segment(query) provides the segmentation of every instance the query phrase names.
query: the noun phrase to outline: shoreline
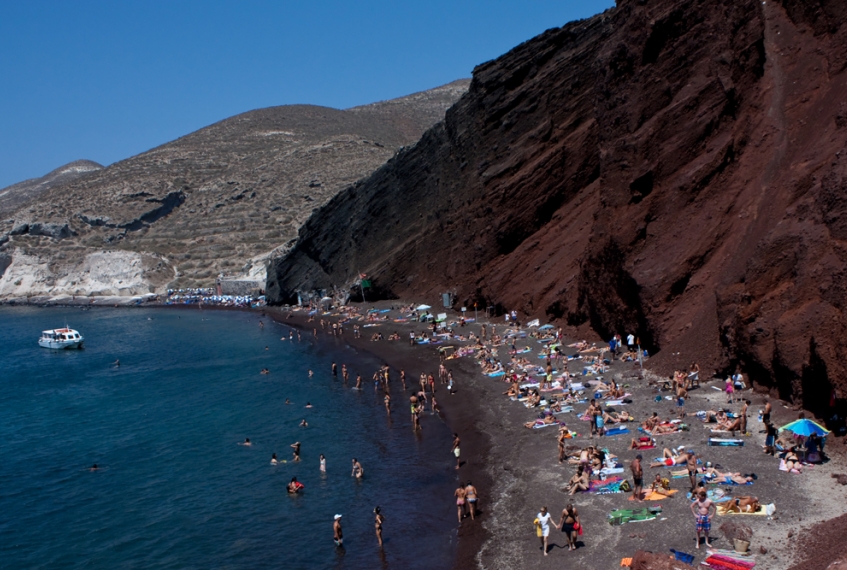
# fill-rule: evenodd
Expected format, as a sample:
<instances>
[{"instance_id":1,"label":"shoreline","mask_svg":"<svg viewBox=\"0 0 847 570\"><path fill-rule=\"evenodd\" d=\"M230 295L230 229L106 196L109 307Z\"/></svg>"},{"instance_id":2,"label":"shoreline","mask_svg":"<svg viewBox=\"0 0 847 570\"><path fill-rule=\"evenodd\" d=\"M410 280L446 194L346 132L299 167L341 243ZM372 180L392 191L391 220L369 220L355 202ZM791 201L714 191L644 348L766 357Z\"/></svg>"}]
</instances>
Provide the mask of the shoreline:
<instances>
[{"instance_id":1,"label":"shoreline","mask_svg":"<svg viewBox=\"0 0 847 570\"><path fill-rule=\"evenodd\" d=\"M482 518L473 523L467 518L458 529L454 568L537 568L541 559L529 521L541 503L548 504L554 515L570 499L558 491L574 470L554 464L556 430L527 430L521 425L538 414L500 395L507 385L482 375L472 358L448 361L459 384L456 396L440 396L441 419L461 437L464 464L458 475L465 481L471 479L480 490ZM847 472L846 439L832 436L826 447L832 461L793 476L782 472L758 449L762 439L755 416L765 394L747 390L741 394L752 399L749 442L745 451L735 452L704 446L703 432L697 420L687 420L695 425L683 436L670 436L658 446L683 442L735 471L752 470L764 476L748 491L777 506L777 516L765 522L764 517L743 517L742 521L755 529L753 544L760 568L799 570L824 567L839 556L838 546L847 538L847 531L834 523L844 520L842 506L847 498L847 489L829 476ZM688 521L682 499L663 501L669 522L616 527L600 524L611 508L632 508L622 495L601 496L578 494L572 500L587 520L585 544L573 553L551 551L549 559L583 568L601 567L633 555L637 548L664 553L670 546L694 554ZM436 372L439 358L433 346L408 347L406 340L410 327L423 332L425 325L387 322L381 332L400 331L402 340L370 342L371 329L363 329L363 338L354 339L349 326L338 340L389 365L393 370L406 369L410 387L421 371ZM627 466L635 452L620 451L621 438L587 438L587 427L571 413L564 420L581 435L569 443L582 446L599 442L609 446ZM259 313L277 322L303 330L312 329L303 310L286 319L286 307L261 307ZM703 389L692 391L691 410L721 405L724 395L710 386L714 379L703 379ZM630 410L641 414L655 408L663 417L673 410L672 404L648 402L642 385ZM777 426L795 418L797 413L784 402L772 398ZM643 384L633 376L631 365L617 363L607 376ZM725 520L716 516L712 534L723 548L729 547L717 529ZM195 305L167 305L148 302L141 307L179 307L195 310ZM257 312L247 307L209 307L205 309ZM385 301L373 304L354 304L361 309L372 306L383 307L399 304ZM550 543L562 543L561 536L553 532ZM399 411L406 405L395 397L394 408ZM656 471L644 469L648 477ZM338 317L325 316L331 323ZM645 368L644 377L652 374Z\"/></svg>"},{"instance_id":2,"label":"shoreline","mask_svg":"<svg viewBox=\"0 0 847 570\"><path fill-rule=\"evenodd\" d=\"M461 525L453 530L457 539L453 569L459 570L477 566L479 553L490 534L483 524L486 511L490 511L492 501L488 500L493 482L490 475L486 458L490 449L490 438L477 424L478 402L467 387L470 379L468 371L453 366L454 376L459 387L455 396L445 396L446 388L436 384L436 394L440 412L439 416L454 433L458 433L462 441L462 466L457 475L457 481L472 481L480 491L482 517L474 523L467 516ZM417 387L417 376L424 371L437 375L438 355L432 347L422 346L409 347L406 340L410 327L409 323L403 323L401 340L372 342L365 332L361 338L355 339L349 326L339 339L352 348L366 353L389 366L392 372L392 383L396 384L400 369L407 371L407 394L391 393L394 397L393 408L395 412L404 413L407 395L413 385ZM293 313L290 318L285 315L291 311L283 307L264 307L258 310L276 322L311 334L310 329L316 328L307 322L307 314L302 311ZM445 461L452 468L453 455L449 454L450 441L445 443ZM319 330L318 342L332 337ZM454 506L452 494L444 499L447 504ZM411 330L422 331L427 328L419 323ZM390 305L390 302L379 302L377 306ZM254 312L258 309L243 309Z\"/></svg>"}]
</instances>

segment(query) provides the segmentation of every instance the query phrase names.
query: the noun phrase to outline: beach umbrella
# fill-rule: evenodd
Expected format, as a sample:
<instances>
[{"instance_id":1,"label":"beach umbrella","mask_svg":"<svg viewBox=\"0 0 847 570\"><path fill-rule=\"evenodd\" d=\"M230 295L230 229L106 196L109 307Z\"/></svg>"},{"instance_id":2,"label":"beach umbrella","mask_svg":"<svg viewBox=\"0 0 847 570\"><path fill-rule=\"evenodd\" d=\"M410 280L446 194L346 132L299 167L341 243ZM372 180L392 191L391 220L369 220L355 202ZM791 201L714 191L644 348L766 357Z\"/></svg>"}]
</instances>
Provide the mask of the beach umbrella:
<instances>
[{"instance_id":1,"label":"beach umbrella","mask_svg":"<svg viewBox=\"0 0 847 570\"><path fill-rule=\"evenodd\" d=\"M542 325L544 326L539 327L539 330L546 330L554 328L553 325L549 324Z\"/></svg>"},{"instance_id":2,"label":"beach umbrella","mask_svg":"<svg viewBox=\"0 0 847 570\"><path fill-rule=\"evenodd\" d=\"M424 304L417 306L416 310L419 311L429 310L431 307L431 306Z\"/></svg>"},{"instance_id":3,"label":"beach umbrella","mask_svg":"<svg viewBox=\"0 0 847 570\"><path fill-rule=\"evenodd\" d=\"M806 419L798 419L780 428L779 431L787 430L799 436L808 436L814 433L822 437L827 436L830 432L812 420Z\"/></svg>"}]
</instances>

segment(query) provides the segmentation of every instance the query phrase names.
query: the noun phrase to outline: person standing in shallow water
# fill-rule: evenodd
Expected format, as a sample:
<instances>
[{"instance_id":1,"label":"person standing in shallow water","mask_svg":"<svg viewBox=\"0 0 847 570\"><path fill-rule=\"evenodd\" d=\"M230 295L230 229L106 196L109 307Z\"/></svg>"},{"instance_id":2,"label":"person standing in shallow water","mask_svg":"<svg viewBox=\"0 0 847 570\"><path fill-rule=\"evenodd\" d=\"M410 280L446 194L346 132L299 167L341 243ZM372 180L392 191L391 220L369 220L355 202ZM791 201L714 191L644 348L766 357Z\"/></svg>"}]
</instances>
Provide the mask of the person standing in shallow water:
<instances>
[{"instance_id":1,"label":"person standing in shallow water","mask_svg":"<svg viewBox=\"0 0 847 570\"><path fill-rule=\"evenodd\" d=\"M460 469L460 439L457 433L453 433L454 438L452 446L451 451L454 455L456 459L456 470Z\"/></svg>"},{"instance_id":2,"label":"person standing in shallow water","mask_svg":"<svg viewBox=\"0 0 847 570\"><path fill-rule=\"evenodd\" d=\"M337 364L334 362L333 361L331 366L332 374L335 377L337 377Z\"/></svg>"},{"instance_id":3,"label":"person standing in shallow water","mask_svg":"<svg viewBox=\"0 0 847 570\"><path fill-rule=\"evenodd\" d=\"M379 506L374 508L375 524L375 530L378 541L379 546L382 547L383 545L382 530L382 526L385 520L385 516L381 514L381 510Z\"/></svg>"},{"instance_id":4,"label":"person standing in shallow water","mask_svg":"<svg viewBox=\"0 0 847 570\"><path fill-rule=\"evenodd\" d=\"M343 534L341 525L340 520L343 516L337 513L334 517L333 530L334 542L337 547L343 547Z\"/></svg>"}]
</instances>

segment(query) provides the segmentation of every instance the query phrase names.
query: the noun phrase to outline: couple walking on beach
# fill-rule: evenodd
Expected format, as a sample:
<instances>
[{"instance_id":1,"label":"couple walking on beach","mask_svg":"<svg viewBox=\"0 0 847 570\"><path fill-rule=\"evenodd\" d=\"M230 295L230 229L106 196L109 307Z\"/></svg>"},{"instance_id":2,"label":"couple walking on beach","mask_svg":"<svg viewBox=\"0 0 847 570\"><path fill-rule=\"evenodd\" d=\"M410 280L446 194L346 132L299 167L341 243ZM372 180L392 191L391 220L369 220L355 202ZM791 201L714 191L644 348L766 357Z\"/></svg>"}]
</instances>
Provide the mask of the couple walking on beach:
<instances>
[{"instance_id":1,"label":"couple walking on beach","mask_svg":"<svg viewBox=\"0 0 847 570\"><path fill-rule=\"evenodd\" d=\"M536 529L536 534L540 540L544 556L548 556L548 539L551 525L565 533L568 541L568 551L576 550L576 543L578 535L582 533L582 529L578 512L572 504L568 504L563 511L561 515L559 525L552 520L552 516L548 511L546 506L543 506L533 522Z\"/></svg>"}]
</instances>

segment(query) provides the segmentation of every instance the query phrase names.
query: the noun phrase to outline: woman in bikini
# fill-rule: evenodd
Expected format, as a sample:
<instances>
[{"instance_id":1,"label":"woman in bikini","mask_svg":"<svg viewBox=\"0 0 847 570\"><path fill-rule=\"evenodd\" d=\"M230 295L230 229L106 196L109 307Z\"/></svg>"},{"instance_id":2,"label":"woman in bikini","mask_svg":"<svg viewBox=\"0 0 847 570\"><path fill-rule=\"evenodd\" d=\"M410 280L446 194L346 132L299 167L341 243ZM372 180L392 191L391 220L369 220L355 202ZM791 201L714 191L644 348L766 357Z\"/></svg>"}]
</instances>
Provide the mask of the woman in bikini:
<instances>
[{"instance_id":1,"label":"woman in bikini","mask_svg":"<svg viewBox=\"0 0 847 570\"><path fill-rule=\"evenodd\" d=\"M385 519L384 515L381 514L381 510L379 506L374 508L375 522L375 530L378 541L379 546L382 547L383 546L382 531L382 525Z\"/></svg>"},{"instance_id":2,"label":"woman in bikini","mask_svg":"<svg viewBox=\"0 0 847 570\"><path fill-rule=\"evenodd\" d=\"M458 487L454 492L456 499L458 521L460 525L464 516L465 510L465 500L466 494L465 487L464 483L460 483Z\"/></svg>"}]
</instances>

